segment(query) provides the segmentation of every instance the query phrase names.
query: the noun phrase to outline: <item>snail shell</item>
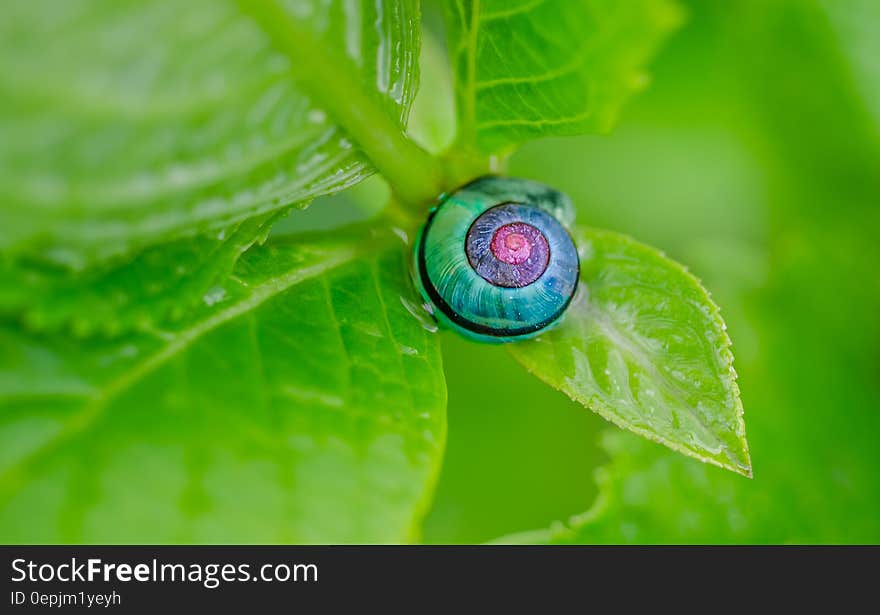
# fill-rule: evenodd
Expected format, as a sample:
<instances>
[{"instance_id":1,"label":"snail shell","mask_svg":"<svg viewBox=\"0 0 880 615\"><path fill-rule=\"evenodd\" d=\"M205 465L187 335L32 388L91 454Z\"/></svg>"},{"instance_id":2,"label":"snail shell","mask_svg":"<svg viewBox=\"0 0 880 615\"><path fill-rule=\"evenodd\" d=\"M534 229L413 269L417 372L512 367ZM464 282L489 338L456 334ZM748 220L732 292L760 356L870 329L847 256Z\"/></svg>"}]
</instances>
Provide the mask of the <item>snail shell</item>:
<instances>
[{"instance_id":1,"label":"snail shell","mask_svg":"<svg viewBox=\"0 0 880 615\"><path fill-rule=\"evenodd\" d=\"M533 337L559 321L576 293L579 276L578 252L566 228L574 221L571 201L563 194L544 185L528 180L490 176L478 179L444 197L428 218L415 244L415 277L421 293L438 322L472 339L489 342L505 342Z\"/></svg>"}]
</instances>

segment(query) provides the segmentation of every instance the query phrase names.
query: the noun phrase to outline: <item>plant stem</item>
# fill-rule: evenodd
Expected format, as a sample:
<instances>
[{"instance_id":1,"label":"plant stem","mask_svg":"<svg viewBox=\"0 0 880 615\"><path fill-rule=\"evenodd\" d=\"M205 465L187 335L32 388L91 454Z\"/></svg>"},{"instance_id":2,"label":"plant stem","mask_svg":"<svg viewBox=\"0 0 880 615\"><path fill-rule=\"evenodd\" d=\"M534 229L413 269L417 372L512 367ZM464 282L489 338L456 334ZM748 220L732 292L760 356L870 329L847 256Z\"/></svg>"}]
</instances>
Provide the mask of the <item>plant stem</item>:
<instances>
[{"instance_id":1,"label":"plant stem","mask_svg":"<svg viewBox=\"0 0 880 615\"><path fill-rule=\"evenodd\" d=\"M407 138L397 121L384 110L378 95L371 95L357 80L356 68L350 60L324 45L274 0L238 0L242 9L255 20L269 37L276 49L288 56L291 61L291 70L307 92L345 129L388 182L399 199L409 205L424 205L433 201L443 190L442 167L433 157Z\"/></svg>"},{"instance_id":2,"label":"plant stem","mask_svg":"<svg viewBox=\"0 0 880 615\"><path fill-rule=\"evenodd\" d=\"M408 237L413 236L415 232L424 221L424 216L420 213L416 213L412 209L404 207L399 200L392 196L382 214L382 218L387 221L389 226L395 229L399 229Z\"/></svg>"},{"instance_id":3,"label":"plant stem","mask_svg":"<svg viewBox=\"0 0 880 615\"><path fill-rule=\"evenodd\" d=\"M503 173L506 169L506 157L489 156L477 150L475 146L465 139L460 138L440 157L444 166L444 176L447 180L448 189L455 189L480 176L492 173Z\"/></svg>"}]
</instances>

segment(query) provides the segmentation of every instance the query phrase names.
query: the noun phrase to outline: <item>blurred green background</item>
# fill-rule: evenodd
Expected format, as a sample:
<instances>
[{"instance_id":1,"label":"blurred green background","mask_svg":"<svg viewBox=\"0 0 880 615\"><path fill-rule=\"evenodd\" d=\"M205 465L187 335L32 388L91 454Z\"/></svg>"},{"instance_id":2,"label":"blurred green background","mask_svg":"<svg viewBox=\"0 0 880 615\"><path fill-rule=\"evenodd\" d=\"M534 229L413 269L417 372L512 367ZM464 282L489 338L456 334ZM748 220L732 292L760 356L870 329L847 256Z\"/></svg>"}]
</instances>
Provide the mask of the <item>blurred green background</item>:
<instances>
[{"instance_id":1,"label":"blurred green background","mask_svg":"<svg viewBox=\"0 0 880 615\"><path fill-rule=\"evenodd\" d=\"M863 2L687 2L689 21L656 59L651 86L629 106L613 135L540 141L527 146L512 158L509 173L539 179L569 193L579 208L579 222L629 233L685 263L703 280L721 306L733 340L755 473L752 481L679 457L659 446L618 435L599 446L608 424L534 380L499 348L482 347L447 336L443 343L450 396L448 452L436 500L423 532L426 542L481 541L558 524L556 530L524 536L528 539L598 542L880 542L880 280L876 272L880 259L880 95L880 19L880 11ZM559 522L588 509L597 495L595 470L611 475L610 500L581 530L561 531Z\"/></svg>"}]
</instances>

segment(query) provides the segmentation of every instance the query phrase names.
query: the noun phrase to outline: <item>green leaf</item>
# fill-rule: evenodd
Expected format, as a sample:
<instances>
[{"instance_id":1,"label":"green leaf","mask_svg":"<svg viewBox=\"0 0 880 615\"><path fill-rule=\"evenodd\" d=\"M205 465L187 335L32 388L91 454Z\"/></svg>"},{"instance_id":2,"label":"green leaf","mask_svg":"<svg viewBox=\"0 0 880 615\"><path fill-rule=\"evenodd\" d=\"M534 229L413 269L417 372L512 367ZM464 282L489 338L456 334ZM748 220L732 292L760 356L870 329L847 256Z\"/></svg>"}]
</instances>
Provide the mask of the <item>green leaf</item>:
<instances>
[{"instance_id":1,"label":"green leaf","mask_svg":"<svg viewBox=\"0 0 880 615\"><path fill-rule=\"evenodd\" d=\"M615 424L692 457L751 477L751 470L740 401L729 340L718 310L696 278L682 267L655 250L625 236L605 231L578 229L575 238L581 252L581 294L569 309L561 326L533 341L509 346L512 354L534 374Z\"/></svg>"},{"instance_id":2,"label":"green leaf","mask_svg":"<svg viewBox=\"0 0 880 615\"><path fill-rule=\"evenodd\" d=\"M662 42L681 23L682 13L673 0L517 0L446 0L447 28L456 84L460 130L459 141L462 146L477 145L486 152L504 151L521 142L537 137L609 131L625 101L646 83L645 67Z\"/></svg>"},{"instance_id":3,"label":"green leaf","mask_svg":"<svg viewBox=\"0 0 880 615\"><path fill-rule=\"evenodd\" d=\"M7 263L0 267L0 313L22 322L31 330L39 332L71 331L79 336L102 334L108 336L155 327L168 320L179 320L189 313L198 302L212 303L222 299L223 290L219 285L225 281L241 254L267 235L277 215L265 213L218 232L153 246L120 263L79 272L37 263Z\"/></svg>"},{"instance_id":4,"label":"green leaf","mask_svg":"<svg viewBox=\"0 0 880 615\"><path fill-rule=\"evenodd\" d=\"M224 287L225 296L213 305L202 305L191 319L174 327L112 341L46 338L4 328L0 334L0 536L2 542L394 542L412 538L434 485L445 437L445 388L437 339L409 311L414 295L406 276L406 258L398 243L372 239L353 242L343 236L335 240L257 246L244 255Z\"/></svg>"},{"instance_id":5,"label":"green leaf","mask_svg":"<svg viewBox=\"0 0 880 615\"><path fill-rule=\"evenodd\" d=\"M291 20L317 42L303 58L281 54L260 27L231 0L163 0L145 3L132 0L30 0L6 4L0 26L0 241L2 252L38 254L56 263L82 268L102 259L199 232L215 232L248 218L351 186L373 172L361 151L320 101L326 99L312 80L297 80L302 69L322 60L322 49L344 50L321 84L370 101L371 109L399 132L416 92L419 12L415 0L331 3L306 0L291 8Z\"/></svg>"}]
</instances>

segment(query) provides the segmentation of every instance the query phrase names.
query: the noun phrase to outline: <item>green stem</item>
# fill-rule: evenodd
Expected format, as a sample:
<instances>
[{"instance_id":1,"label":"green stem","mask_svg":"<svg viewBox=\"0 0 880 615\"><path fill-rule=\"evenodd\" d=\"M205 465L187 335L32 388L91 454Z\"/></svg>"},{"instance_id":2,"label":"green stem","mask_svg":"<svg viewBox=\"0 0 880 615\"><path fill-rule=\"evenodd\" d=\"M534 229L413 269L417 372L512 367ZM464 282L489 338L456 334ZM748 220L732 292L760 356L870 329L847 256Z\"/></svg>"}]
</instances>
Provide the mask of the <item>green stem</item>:
<instances>
[{"instance_id":1,"label":"green stem","mask_svg":"<svg viewBox=\"0 0 880 615\"><path fill-rule=\"evenodd\" d=\"M491 173L503 173L506 168L506 158L489 156L479 151L470 143L464 140L457 140L446 152L441 155L441 159L444 166L444 175L447 179L449 189L454 189L461 186L477 177Z\"/></svg>"},{"instance_id":2,"label":"green stem","mask_svg":"<svg viewBox=\"0 0 880 615\"><path fill-rule=\"evenodd\" d=\"M443 190L441 167L433 157L407 138L397 121L385 112L378 97L370 95L357 80L355 67L350 61L319 41L274 0L238 0L242 9L255 20L269 37L276 49L290 57L292 71L307 92L345 129L389 183L399 199L408 204L423 205L432 202Z\"/></svg>"},{"instance_id":3,"label":"green stem","mask_svg":"<svg viewBox=\"0 0 880 615\"><path fill-rule=\"evenodd\" d=\"M399 200L392 196L383 212L382 216L392 228L400 229L408 236L412 236L418 228L424 221L424 216L420 213L416 213L411 209L404 207Z\"/></svg>"},{"instance_id":4,"label":"green stem","mask_svg":"<svg viewBox=\"0 0 880 615\"><path fill-rule=\"evenodd\" d=\"M461 122L457 141L469 143L475 143L476 139L476 61L479 36L480 12L481 14L480 0L474 0L471 9L471 22L466 24L466 71L462 90L463 94L458 99L462 106Z\"/></svg>"}]
</instances>

